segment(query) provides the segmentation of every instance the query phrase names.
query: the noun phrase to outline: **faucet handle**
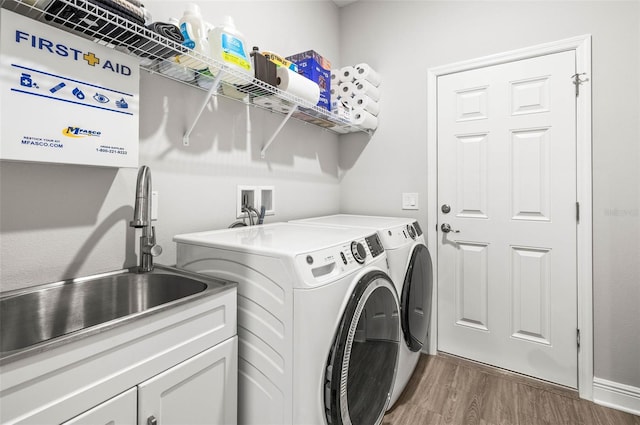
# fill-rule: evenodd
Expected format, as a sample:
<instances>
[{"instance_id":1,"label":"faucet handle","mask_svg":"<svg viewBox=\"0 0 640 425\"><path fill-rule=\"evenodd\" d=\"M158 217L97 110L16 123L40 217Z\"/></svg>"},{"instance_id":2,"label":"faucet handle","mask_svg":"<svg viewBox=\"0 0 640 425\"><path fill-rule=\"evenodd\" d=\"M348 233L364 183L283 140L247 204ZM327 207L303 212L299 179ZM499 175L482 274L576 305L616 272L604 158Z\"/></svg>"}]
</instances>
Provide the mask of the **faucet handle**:
<instances>
[{"instance_id":1,"label":"faucet handle","mask_svg":"<svg viewBox=\"0 0 640 425\"><path fill-rule=\"evenodd\" d=\"M149 237L148 253L155 257L156 256L160 255L162 252L162 248L161 246L156 244L156 237L155 226L151 226L151 233Z\"/></svg>"},{"instance_id":2,"label":"faucet handle","mask_svg":"<svg viewBox=\"0 0 640 425\"><path fill-rule=\"evenodd\" d=\"M155 257L161 254L163 250L161 246L156 244L155 244L150 247L149 248L149 252L148 252L151 256Z\"/></svg>"},{"instance_id":3,"label":"faucet handle","mask_svg":"<svg viewBox=\"0 0 640 425\"><path fill-rule=\"evenodd\" d=\"M155 257L159 255L163 252L163 250L161 246L156 244L148 244L142 247L142 253L145 254L152 255L150 256Z\"/></svg>"}]
</instances>

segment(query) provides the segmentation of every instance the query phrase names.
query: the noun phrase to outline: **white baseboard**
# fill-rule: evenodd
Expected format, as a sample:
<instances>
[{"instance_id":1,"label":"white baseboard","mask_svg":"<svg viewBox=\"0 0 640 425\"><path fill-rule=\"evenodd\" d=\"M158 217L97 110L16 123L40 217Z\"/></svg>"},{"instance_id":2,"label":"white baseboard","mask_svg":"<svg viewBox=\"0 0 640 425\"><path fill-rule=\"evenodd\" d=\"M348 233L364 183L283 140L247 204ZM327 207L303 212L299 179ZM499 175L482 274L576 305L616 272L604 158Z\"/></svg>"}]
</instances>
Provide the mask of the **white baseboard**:
<instances>
[{"instance_id":1,"label":"white baseboard","mask_svg":"<svg viewBox=\"0 0 640 425\"><path fill-rule=\"evenodd\" d=\"M636 415L640 415L640 388L595 377L593 381L593 401L598 404L626 412Z\"/></svg>"}]
</instances>

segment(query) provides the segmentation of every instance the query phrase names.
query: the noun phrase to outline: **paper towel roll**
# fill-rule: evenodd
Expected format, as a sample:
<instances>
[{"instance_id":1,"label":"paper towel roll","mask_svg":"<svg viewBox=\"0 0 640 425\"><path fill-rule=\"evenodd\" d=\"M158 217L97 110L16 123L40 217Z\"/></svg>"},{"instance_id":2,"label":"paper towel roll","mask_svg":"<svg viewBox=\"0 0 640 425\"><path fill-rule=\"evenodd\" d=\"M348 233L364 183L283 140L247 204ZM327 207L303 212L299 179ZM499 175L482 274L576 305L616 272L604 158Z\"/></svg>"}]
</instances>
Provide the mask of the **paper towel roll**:
<instances>
[{"instance_id":1,"label":"paper towel roll","mask_svg":"<svg viewBox=\"0 0 640 425\"><path fill-rule=\"evenodd\" d=\"M374 116L370 113L362 109L357 109L353 111L353 124L361 127L367 129L375 130L378 125L378 118Z\"/></svg>"},{"instance_id":2,"label":"paper towel roll","mask_svg":"<svg viewBox=\"0 0 640 425\"><path fill-rule=\"evenodd\" d=\"M352 82L354 79L356 74L354 73L356 72L354 67L352 66L346 66L340 69L339 78L340 82Z\"/></svg>"},{"instance_id":3,"label":"paper towel roll","mask_svg":"<svg viewBox=\"0 0 640 425\"><path fill-rule=\"evenodd\" d=\"M351 82L342 82L338 87L338 92L340 97L344 99L352 97L355 94L356 88L355 84Z\"/></svg>"},{"instance_id":4,"label":"paper towel roll","mask_svg":"<svg viewBox=\"0 0 640 425\"><path fill-rule=\"evenodd\" d=\"M320 98L320 90L317 84L301 75L284 67L277 67L277 74L278 88L284 91L302 99L314 105L317 104Z\"/></svg>"},{"instance_id":5,"label":"paper towel roll","mask_svg":"<svg viewBox=\"0 0 640 425\"><path fill-rule=\"evenodd\" d=\"M379 112L380 108L378 102L373 101L370 97L360 94L351 99L350 103L353 109L363 109L368 112L375 116L377 116Z\"/></svg>"},{"instance_id":6,"label":"paper towel roll","mask_svg":"<svg viewBox=\"0 0 640 425\"><path fill-rule=\"evenodd\" d=\"M380 90L373 85L373 84L366 80L356 80L354 83L355 87L354 96L359 95L363 95L367 96L373 100L378 101L380 97Z\"/></svg>"},{"instance_id":7,"label":"paper towel roll","mask_svg":"<svg viewBox=\"0 0 640 425\"><path fill-rule=\"evenodd\" d=\"M364 63L360 63L355 66L356 74L355 79L366 80L372 83L377 88L382 82L380 74L371 68L368 64Z\"/></svg>"}]
</instances>

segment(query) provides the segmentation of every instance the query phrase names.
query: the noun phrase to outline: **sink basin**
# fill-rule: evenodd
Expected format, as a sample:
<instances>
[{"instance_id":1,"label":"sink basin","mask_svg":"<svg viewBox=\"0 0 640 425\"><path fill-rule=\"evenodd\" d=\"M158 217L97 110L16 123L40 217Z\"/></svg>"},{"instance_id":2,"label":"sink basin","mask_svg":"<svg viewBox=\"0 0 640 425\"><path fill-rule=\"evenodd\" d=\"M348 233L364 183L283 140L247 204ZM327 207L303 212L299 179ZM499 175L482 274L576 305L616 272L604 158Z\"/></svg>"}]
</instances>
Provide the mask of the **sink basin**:
<instances>
[{"instance_id":1,"label":"sink basin","mask_svg":"<svg viewBox=\"0 0 640 425\"><path fill-rule=\"evenodd\" d=\"M168 308L207 293L231 283L173 268L157 265L153 272L140 274L133 269L114 272L39 286L32 289L0 294L0 358L35 347L40 351L46 349L45 343L57 343L67 336L81 337L100 330L106 326L111 327L163 308Z\"/></svg>"}]
</instances>

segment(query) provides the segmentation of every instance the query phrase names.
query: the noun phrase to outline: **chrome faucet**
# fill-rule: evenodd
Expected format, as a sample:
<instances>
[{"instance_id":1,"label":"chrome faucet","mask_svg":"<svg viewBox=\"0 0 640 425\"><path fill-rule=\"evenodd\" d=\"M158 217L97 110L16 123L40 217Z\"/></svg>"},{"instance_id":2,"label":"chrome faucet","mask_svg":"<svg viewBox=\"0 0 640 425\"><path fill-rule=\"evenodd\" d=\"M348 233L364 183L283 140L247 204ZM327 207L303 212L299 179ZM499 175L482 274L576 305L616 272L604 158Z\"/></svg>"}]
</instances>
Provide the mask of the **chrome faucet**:
<instances>
[{"instance_id":1,"label":"chrome faucet","mask_svg":"<svg viewBox=\"0 0 640 425\"><path fill-rule=\"evenodd\" d=\"M151 211L152 203L152 191L151 172L148 166L142 165L138 171L136 189L136 194L133 219L130 223L130 226L136 228L142 228L142 234L140 238L140 260L139 273L148 272L153 271L153 257L162 254L162 247L156 244L155 229L152 225Z\"/></svg>"}]
</instances>

